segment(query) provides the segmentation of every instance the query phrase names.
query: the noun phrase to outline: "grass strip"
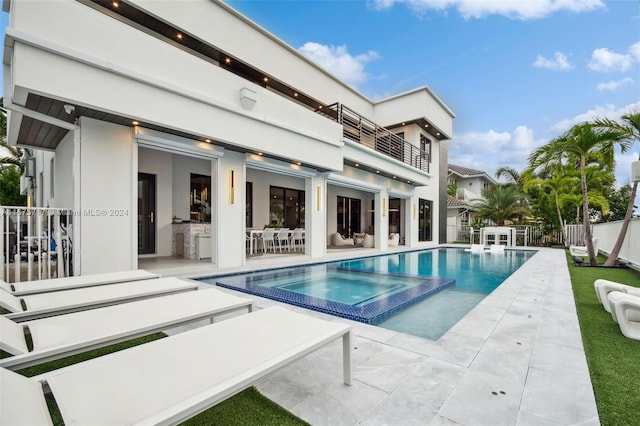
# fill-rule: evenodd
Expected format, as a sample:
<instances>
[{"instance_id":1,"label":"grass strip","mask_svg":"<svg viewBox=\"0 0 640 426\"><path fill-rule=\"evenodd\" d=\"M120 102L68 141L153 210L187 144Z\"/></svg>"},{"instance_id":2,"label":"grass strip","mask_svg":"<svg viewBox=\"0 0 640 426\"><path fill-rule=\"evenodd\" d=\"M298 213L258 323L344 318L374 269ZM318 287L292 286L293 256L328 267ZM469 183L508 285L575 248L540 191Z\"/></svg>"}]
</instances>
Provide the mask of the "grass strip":
<instances>
[{"instance_id":1,"label":"grass strip","mask_svg":"<svg viewBox=\"0 0 640 426\"><path fill-rule=\"evenodd\" d=\"M193 426L200 425L217 425L234 426L255 425L274 426L278 425L289 426L299 426L308 424L259 393L255 388L251 387L190 419L185 424ZM24 376L30 377L78 363L90 359L105 355L165 337L165 333L157 333L150 335L130 340L102 348L56 360L17 371ZM48 394L46 400L54 425L58 426L65 425L53 396Z\"/></svg>"},{"instance_id":2,"label":"grass strip","mask_svg":"<svg viewBox=\"0 0 640 426\"><path fill-rule=\"evenodd\" d=\"M640 342L625 337L609 313L604 310L597 299L594 288L594 281L600 278L640 287L640 274L632 269L587 267L575 267L567 251L567 258L584 348L597 405L601 425L640 425L638 410L640 406L640 369L638 363L640 359Z\"/></svg>"}]
</instances>

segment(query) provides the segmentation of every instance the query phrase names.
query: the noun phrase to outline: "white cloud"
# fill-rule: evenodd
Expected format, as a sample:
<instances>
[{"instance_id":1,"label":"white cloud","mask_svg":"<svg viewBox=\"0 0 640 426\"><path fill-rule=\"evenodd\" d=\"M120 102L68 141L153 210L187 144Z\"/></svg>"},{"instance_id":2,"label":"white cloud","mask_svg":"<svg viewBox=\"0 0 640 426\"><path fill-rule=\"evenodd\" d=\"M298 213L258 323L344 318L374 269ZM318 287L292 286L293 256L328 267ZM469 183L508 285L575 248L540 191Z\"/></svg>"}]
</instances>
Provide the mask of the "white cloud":
<instances>
[{"instance_id":1,"label":"white cloud","mask_svg":"<svg viewBox=\"0 0 640 426\"><path fill-rule=\"evenodd\" d=\"M357 86L365 82L369 77L365 70L365 65L370 62L381 57L376 52L372 51L354 56L349 53L345 45L339 46L329 46L313 42L307 42L297 50L343 81L350 85Z\"/></svg>"},{"instance_id":2,"label":"white cloud","mask_svg":"<svg viewBox=\"0 0 640 426\"><path fill-rule=\"evenodd\" d=\"M566 55L560 52L555 52L554 59L548 59L539 54L537 55L536 59L533 64L534 67L544 68L547 69L561 71L567 71L573 68L567 59Z\"/></svg>"},{"instance_id":3,"label":"white cloud","mask_svg":"<svg viewBox=\"0 0 640 426\"><path fill-rule=\"evenodd\" d=\"M568 130L576 124L592 120L596 118L608 118L614 120L619 120L621 116L630 111L640 110L640 101L618 108L614 105L610 104L603 106L597 106L587 111L570 118L564 119L551 126L550 131L554 133L558 136Z\"/></svg>"},{"instance_id":4,"label":"white cloud","mask_svg":"<svg viewBox=\"0 0 640 426\"><path fill-rule=\"evenodd\" d=\"M592 53L591 61L588 63L589 68L595 71L600 72L626 71L630 69L635 62L640 62L640 42L637 42L629 47L628 53L618 53L606 48L601 48L595 49Z\"/></svg>"},{"instance_id":5,"label":"white cloud","mask_svg":"<svg viewBox=\"0 0 640 426\"><path fill-rule=\"evenodd\" d=\"M373 7L380 10L391 8L395 3L404 3L416 12L421 14L430 10L445 11L450 8L455 8L465 19L478 18L483 18L490 15L501 15L513 19L525 20L542 18L562 10L567 10L573 12L585 12L605 7L603 0L529 0L525 1L515 0L373 0Z\"/></svg>"},{"instance_id":6,"label":"white cloud","mask_svg":"<svg viewBox=\"0 0 640 426\"><path fill-rule=\"evenodd\" d=\"M626 77L620 80L615 80L603 83L597 84L597 90L602 92L603 91L616 91L624 87L634 83L633 79L629 77Z\"/></svg>"},{"instance_id":7,"label":"white cloud","mask_svg":"<svg viewBox=\"0 0 640 426\"><path fill-rule=\"evenodd\" d=\"M535 138L533 130L523 125L515 127L514 132L499 132L492 130L485 132L470 132L454 136L449 146L449 162L454 164L484 171L493 177L497 168L504 166L509 166L521 171L526 167L528 157L535 148L546 142L546 140Z\"/></svg>"}]
</instances>

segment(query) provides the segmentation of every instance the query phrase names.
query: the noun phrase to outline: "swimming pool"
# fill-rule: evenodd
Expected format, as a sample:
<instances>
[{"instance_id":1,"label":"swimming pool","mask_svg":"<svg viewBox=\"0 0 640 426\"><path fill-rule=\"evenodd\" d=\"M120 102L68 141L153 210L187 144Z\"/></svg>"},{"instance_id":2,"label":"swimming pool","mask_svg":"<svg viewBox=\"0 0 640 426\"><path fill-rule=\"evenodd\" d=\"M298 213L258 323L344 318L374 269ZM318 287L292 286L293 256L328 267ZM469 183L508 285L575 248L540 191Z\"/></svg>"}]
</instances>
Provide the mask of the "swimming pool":
<instances>
[{"instance_id":1,"label":"swimming pool","mask_svg":"<svg viewBox=\"0 0 640 426\"><path fill-rule=\"evenodd\" d=\"M504 254L470 253L458 248L441 248L348 260L301 267L295 267L238 275L202 279L206 282L260 296L430 339L437 339L532 256L536 252L521 250L507 250Z\"/></svg>"}]
</instances>

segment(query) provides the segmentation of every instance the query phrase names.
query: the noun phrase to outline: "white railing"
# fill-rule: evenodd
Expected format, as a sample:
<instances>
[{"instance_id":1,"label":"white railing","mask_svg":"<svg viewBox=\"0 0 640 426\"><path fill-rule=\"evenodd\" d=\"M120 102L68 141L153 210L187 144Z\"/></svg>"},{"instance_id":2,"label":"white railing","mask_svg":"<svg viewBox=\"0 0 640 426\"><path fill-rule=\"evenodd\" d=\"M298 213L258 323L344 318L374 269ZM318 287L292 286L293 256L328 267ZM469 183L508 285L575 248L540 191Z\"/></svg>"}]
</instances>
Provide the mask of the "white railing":
<instances>
[{"instance_id":1,"label":"white railing","mask_svg":"<svg viewBox=\"0 0 640 426\"><path fill-rule=\"evenodd\" d=\"M618 257L622 260L630 264L636 269L640 269L640 217L636 217L631 219L621 250ZM598 239L598 249L608 255L611 251L617 239L620 229L622 225L622 221L593 224L593 236Z\"/></svg>"},{"instance_id":2,"label":"white railing","mask_svg":"<svg viewBox=\"0 0 640 426\"><path fill-rule=\"evenodd\" d=\"M71 210L65 209L26 207L11 207L1 206L0 211L0 253L2 253L2 266L0 270L0 278L8 282L17 282L69 276L73 275L73 239L72 226L73 214Z\"/></svg>"},{"instance_id":3,"label":"white railing","mask_svg":"<svg viewBox=\"0 0 640 426\"><path fill-rule=\"evenodd\" d=\"M515 229L515 234L513 234L513 246L542 246L550 243L548 242L560 241L560 236L558 231L551 234L545 233L542 226L526 225L509 225L509 227ZM465 226L460 229L458 236L458 241L469 241L476 244L481 243L480 233L480 229L475 229Z\"/></svg>"},{"instance_id":4,"label":"white railing","mask_svg":"<svg viewBox=\"0 0 640 426\"><path fill-rule=\"evenodd\" d=\"M584 234L584 228L582 224L569 224L565 226L566 241L565 244L567 246L582 246L586 245L586 242ZM591 227L592 231L593 231L593 226Z\"/></svg>"}]
</instances>

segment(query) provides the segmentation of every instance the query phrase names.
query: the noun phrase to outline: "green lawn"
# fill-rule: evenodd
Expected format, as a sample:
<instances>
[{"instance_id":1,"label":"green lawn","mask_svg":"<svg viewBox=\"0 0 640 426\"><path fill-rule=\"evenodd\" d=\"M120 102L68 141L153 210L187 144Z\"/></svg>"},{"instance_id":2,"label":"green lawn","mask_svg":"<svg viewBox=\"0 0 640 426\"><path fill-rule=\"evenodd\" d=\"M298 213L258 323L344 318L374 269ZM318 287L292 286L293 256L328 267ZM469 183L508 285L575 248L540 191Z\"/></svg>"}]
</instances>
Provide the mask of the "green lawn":
<instances>
[{"instance_id":1,"label":"green lawn","mask_svg":"<svg viewBox=\"0 0 640 426\"><path fill-rule=\"evenodd\" d=\"M640 287L640 274L632 269L576 267L567 252L567 258L584 346L600 419L601 425L640 425L640 361L640 341L634 341L623 336L610 314L603 309L596 297L594 289L594 281L600 278Z\"/></svg>"}]
</instances>

